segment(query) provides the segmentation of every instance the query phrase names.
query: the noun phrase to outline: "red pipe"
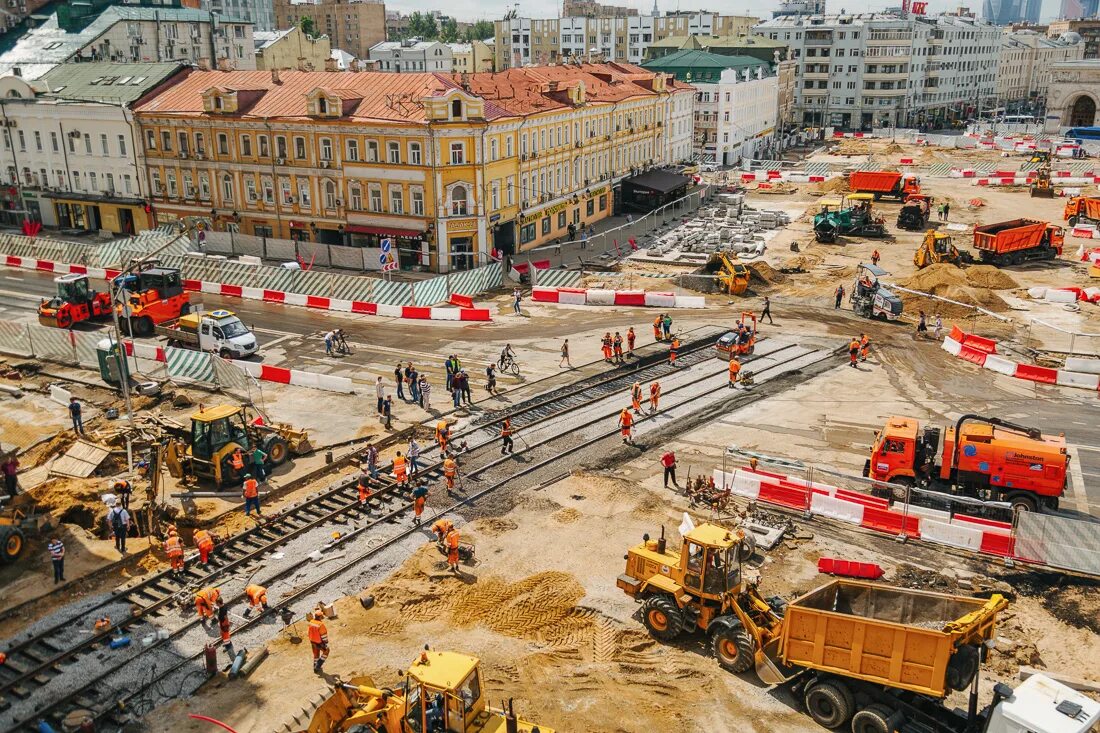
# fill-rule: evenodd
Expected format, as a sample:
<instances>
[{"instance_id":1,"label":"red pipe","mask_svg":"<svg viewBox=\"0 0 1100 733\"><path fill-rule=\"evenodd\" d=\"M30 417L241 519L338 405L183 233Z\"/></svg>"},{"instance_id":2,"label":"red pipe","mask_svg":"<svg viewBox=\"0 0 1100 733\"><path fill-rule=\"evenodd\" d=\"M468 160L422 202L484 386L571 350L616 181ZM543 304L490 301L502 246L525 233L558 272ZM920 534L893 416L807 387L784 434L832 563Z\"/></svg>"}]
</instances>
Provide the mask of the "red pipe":
<instances>
[{"instance_id":1,"label":"red pipe","mask_svg":"<svg viewBox=\"0 0 1100 733\"><path fill-rule=\"evenodd\" d=\"M195 714L189 714L190 718L212 723L222 728L230 733L238 733L232 728L223 722L207 716Z\"/></svg>"}]
</instances>

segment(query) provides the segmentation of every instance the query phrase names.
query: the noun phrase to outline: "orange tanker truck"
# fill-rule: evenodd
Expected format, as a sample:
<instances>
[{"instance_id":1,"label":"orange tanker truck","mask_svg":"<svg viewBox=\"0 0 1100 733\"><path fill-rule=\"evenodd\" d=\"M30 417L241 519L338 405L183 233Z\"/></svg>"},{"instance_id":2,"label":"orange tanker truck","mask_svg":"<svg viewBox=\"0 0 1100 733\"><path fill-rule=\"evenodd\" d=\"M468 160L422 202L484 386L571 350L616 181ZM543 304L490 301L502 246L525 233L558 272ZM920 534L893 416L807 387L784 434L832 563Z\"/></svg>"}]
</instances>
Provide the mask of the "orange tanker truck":
<instances>
[{"instance_id":1,"label":"orange tanker truck","mask_svg":"<svg viewBox=\"0 0 1100 733\"><path fill-rule=\"evenodd\" d=\"M1077 196L1069 199L1065 205L1063 218L1067 221L1071 228L1083 223L1090 224L1100 223L1100 197L1091 197Z\"/></svg>"},{"instance_id":2,"label":"orange tanker truck","mask_svg":"<svg viewBox=\"0 0 1100 733\"><path fill-rule=\"evenodd\" d=\"M876 201L884 197L892 197L902 202L911 195L921 193L919 178L894 171L855 171L849 175L849 187L852 192L873 194Z\"/></svg>"},{"instance_id":3,"label":"orange tanker truck","mask_svg":"<svg viewBox=\"0 0 1100 733\"><path fill-rule=\"evenodd\" d=\"M1021 218L993 224L974 226L974 245L983 263L999 266L1004 265L1017 265L1028 260L1039 260L1054 259L1063 252L1064 231L1062 227L1034 219Z\"/></svg>"},{"instance_id":4,"label":"orange tanker truck","mask_svg":"<svg viewBox=\"0 0 1100 733\"><path fill-rule=\"evenodd\" d=\"M1064 435L1053 436L1043 434L1037 429L1019 425L998 419L967 414L961 417L955 426L945 429L940 447L941 428L933 426L922 426L915 418L891 417L877 434L863 475L875 480L947 490L989 501L1006 501L1016 510L1054 509L1065 490L1069 459Z\"/></svg>"}]
</instances>

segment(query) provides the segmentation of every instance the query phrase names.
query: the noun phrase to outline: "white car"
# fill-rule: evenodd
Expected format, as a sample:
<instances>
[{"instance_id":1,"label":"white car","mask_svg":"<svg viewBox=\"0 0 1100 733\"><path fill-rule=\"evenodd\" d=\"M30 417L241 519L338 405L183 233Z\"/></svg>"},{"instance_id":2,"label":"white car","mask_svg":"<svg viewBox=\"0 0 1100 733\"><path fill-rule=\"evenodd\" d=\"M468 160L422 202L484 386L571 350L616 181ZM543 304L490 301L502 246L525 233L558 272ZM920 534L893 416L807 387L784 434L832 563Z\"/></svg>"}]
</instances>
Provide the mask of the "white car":
<instances>
[{"instance_id":1,"label":"white car","mask_svg":"<svg viewBox=\"0 0 1100 733\"><path fill-rule=\"evenodd\" d=\"M715 163L702 163L700 166L700 172L716 172L719 170L719 166Z\"/></svg>"}]
</instances>

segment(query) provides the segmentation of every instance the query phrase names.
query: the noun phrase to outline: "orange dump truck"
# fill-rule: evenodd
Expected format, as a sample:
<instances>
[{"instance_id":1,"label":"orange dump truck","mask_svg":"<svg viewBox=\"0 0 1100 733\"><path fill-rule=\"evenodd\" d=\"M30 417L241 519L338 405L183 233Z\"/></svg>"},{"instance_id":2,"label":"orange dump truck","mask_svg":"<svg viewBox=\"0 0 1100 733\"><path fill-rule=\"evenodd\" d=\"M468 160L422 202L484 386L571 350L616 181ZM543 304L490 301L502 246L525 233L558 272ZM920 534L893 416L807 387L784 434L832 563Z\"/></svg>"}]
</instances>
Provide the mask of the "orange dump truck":
<instances>
[{"instance_id":1,"label":"orange dump truck","mask_svg":"<svg viewBox=\"0 0 1100 733\"><path fill-rule=\"evenodd\" d=\"M1068 223L1071 228L1083 223L1100 223L1100 197L1090 197L1079 196L1070 198L1065 205L1063 217Z\"/></svg>"},{"instance_id":2,"label":"orange dump truck","mask_svg":"<svg viewBox=\"0 0 1100 733\"><path fill-rule=\"evenodd\" d=\"M940 446L941 428L933 426L922 426L915 418L891 417L878 433L864 468L864 475L875 480L949 490L985 500L1008 501L1014 509L1032 511L1041 508L1055 509L1065 489L1069 466L1065 436L1043 435L1038 429L1017 425L1003 420L964 414L955 425L946 429Z\"/></svg>"},{"instance_id":3,"label":"orange dump truck","mask_svg":"<svg viewBox=\"0 0 1100 733\"><path fill-rule=\"evenodd\" d=\"M849 175L849 187L852 192L873 194L876 201L884 197L892 197L903 202L909 195L922 193L918 177L910 175L904 175L900 172L882 171L855 171Z\"/></svg>"},{"instance_id":4,"label":"orange dump truck","mask_svg":"<svg viewBox=\"0 0 1100 733\"><path fill-rule=\"evenodd\" d=\"M1064 229L1059 226L1033 219L1021 218L992 224L975 226L974 233L974 247L978 252L983 263L997 265L1016 265L1028 260L1039 260L1054 259L1063 252Z\"/></svg>"}]
</instances>

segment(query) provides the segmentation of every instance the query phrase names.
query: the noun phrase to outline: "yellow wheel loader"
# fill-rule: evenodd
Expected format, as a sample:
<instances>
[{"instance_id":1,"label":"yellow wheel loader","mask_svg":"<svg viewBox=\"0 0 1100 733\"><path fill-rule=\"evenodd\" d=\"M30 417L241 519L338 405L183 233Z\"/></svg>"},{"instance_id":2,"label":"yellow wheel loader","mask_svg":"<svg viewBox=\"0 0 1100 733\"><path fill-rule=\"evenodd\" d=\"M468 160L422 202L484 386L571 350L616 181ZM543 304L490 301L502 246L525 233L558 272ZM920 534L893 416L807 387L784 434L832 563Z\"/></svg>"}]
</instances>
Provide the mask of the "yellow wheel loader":
<instances>
[{"instance_id":1,"label":"yellow wheel loader","mask_svg":"<svg viewBox=\"0 0 1100 733\"><path fill-rule=\"evenodd\" d=\"M717 252L711 255L706 270L715 274L716 278L728 295L743 295L748 288L751 277L751 273L748 267L739 261L737 255L725 252Z\"/></svg>"},{"instance_id":2,"label":"yellow wheel loader","mask_svg":"<svg viewBox=\"0 0 1100 733\"><path fill-rule=\"evenodd\" d=\"M921 243L914 252L914 264L919 270L933 264L944 263L959 265L972 263L973 259L969 252L959 250L954 244L950 235L929 229Z\"/></svg>"}]
</instances>

